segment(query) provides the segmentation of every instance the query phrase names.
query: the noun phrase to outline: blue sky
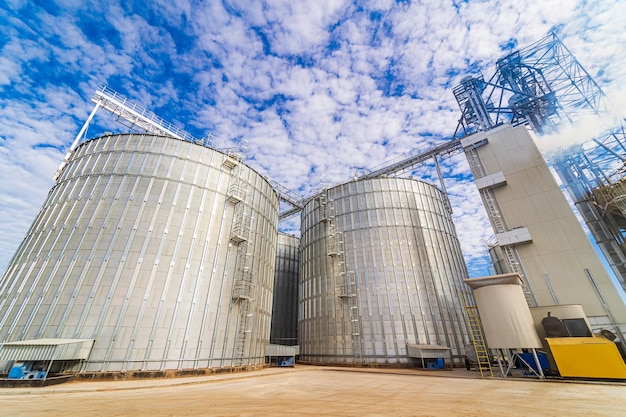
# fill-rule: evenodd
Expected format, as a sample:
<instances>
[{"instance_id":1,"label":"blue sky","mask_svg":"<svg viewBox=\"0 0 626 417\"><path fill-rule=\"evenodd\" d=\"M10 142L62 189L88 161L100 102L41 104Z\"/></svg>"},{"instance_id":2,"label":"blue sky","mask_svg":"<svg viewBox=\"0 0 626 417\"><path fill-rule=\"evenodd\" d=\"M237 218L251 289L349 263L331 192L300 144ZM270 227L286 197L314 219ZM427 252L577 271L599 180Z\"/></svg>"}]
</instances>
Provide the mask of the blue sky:
<instances>
[{"instance_id":1,"label":"blue sky","mask_svg":"<svg viewBox=\"0 0 626 417\"><path fill-rule=\"evenodd\" d=\"M126 1L51 0L43 1L6 0L0 4L0 232L0 271L7 265L53 184L52 176L92 108L90 98L98 87L105 84L200 138L214 134L216 147L223 148L247 141L251 165L288 188L307 196L323 183L335 183L351 177L360 169L374 167L405 153L452 136L460 115L451 88L465 75L482 70L489 77L496 60L511 50L536 41L554 29L601 86L623 104L626 69L623 47L626 43L626 1L551 0L523 2L518 0L454 1L305 1L291 0L257 1L244 0L195 2L186 0ZM483 244L492 234L462 155L442 163L459 235L472 277L488 274ZM101 111L86 136L93 137L105 131L124 131ZM286 230L297 230L297 218L282 225Z\"/></svg>"}]
</instances>

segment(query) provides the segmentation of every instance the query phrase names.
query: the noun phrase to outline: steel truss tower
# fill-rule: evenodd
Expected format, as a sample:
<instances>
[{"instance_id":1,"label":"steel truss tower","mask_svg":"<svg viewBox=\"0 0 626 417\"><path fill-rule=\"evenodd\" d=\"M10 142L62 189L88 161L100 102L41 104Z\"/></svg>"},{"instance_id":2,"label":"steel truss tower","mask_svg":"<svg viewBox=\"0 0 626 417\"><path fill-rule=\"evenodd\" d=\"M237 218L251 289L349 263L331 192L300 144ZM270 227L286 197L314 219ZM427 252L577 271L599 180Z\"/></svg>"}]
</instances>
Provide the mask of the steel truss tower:
<instances>
[{"instance_id":1,"label":"steel truss tower","mask_svg":"<svg viewBox=\"0 0 626 417\"><path fill-rule=\"evenodd\" d=\"M516 51L498 60L495 72L486 82L482 75L466 77L452 90L462 111L461 124L467 134L488 129L504 122L509 122L514 126L526 124L540 134L549 133L555 130L565 122L573 122L585 114L605 114L607 110L604 92L554 33L527 47Z\"/></svg>"},{"instance_id":2,"label":"steel truss tower","mask_svg":"<svg viewBox=\"0 0 626 417\"><path fill-rule=\"evenodd\" d=\"M466 77L452 90L462 112L459 126L465 134L488 130L500 124L527 125L540 136L555 133L562 127L574 124L584 116L593 115L600 117L608 115L606 96L600 87L555 34L551 34L531 45L497 60L495 73L486 82L482 75ZM626 181L625 177L626 139L624 120L619 120L604 134L594 138L583 138L582 144L573 145L550 156L551 162L621 284L626 291Z\"/></svg>"}]
</instances>

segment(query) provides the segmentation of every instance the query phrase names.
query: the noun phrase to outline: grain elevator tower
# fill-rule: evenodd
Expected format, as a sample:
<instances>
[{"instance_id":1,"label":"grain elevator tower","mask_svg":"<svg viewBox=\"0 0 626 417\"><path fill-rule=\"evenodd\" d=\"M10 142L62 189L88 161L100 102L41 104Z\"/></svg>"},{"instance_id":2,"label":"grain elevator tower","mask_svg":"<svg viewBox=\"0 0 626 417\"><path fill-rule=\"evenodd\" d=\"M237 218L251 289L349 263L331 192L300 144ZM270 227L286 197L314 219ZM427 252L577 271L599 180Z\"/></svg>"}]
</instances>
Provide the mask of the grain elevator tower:
<instances>
[{"instance_id":1,"label":"grain elevator tower","mask_svg":"<svg viewBox=\"0 0 626 417\"><path fill-rule=\"evenodd\" d=\"M557 134L565 125L574 124L582 118L606 114L606 105L602 91L555 34L551 35L530 46L510 54L498 60L496 73L486 82L482 76L466 76L453 91L463 115L461 121L466 135L461 141L496 237L510 271L519 273L525 278L524 293L530 307L563 304L581 304L593 329L605 328L615 332L623 342L626 331L626 308L618 291L578 222L535 143L536 135ZM626 152L617 129L599 138L585 138L571 137L570 145L549 156L555 170L559 175L620 282L624 285L624 248L620 231L604 220L594 189L598 187L597 178L613 178L621 173ZM596 182L590 181L590 172L595 174Z\"/></svg>"}]
</instances>

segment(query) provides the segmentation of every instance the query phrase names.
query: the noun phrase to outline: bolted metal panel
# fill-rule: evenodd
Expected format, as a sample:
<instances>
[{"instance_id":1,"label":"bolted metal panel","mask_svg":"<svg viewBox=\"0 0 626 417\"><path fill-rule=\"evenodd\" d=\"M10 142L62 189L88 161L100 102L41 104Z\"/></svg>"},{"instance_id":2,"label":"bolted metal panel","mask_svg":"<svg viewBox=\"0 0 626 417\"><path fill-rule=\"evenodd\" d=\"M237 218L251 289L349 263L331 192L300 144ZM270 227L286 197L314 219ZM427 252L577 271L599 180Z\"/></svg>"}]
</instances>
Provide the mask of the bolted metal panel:
<instances>
[{"instance_id":1,"label":"bolted metal panel","mask_svg":"<svg viewBox=\"0 0 626 417\"><path fill-rule=\"evenodd\" d=\"M276 261L274 291L274 296L271 333L271 343L281 345L297 346L297 315L298 293L299 261L300 257L299 252L299 238L283 233L279 233L276 254Z\"/></svg>"},{"instance_id":2,"label":"bolted metal panel","mask_svg":"<svg viewBox=\"0 0 626 417\"><path fill-rule=\"evenodd\" d=\"M462 291L467 272L451 216L447 208L445 195L434 186L414 180L398 178L378 178L350 182L329 189L307 203L302 213L301 262L301 276L299 286L299 326L300 358L305 361L327 363L411 363L407 350L407 344L436 345L450 347L453 355L463 355L463 347L469 338L463 312ZM321 215L329 206L333 206L333 217ZM340 233L341 245L328 245Z\"/></svg>"},{"instance_id":3,"label":"bolted metal panel","mask_svg":"<svg viewBox=\"0 0 626 417\"><path fill-rule=\"evenodd\" d=\"M241 162L235 170L224 153L191 142L152 135L109 135L85 142L77 148L54 186L0 282L0 342L48 338L95 339L93 349L83 371L153 370L221 367L264 362L264 350L269 338L278 216L278 197L269 182ZM246 259L255 292L245 307L247 337L243 346L238 345L240 315L244 314L241 302L232 298L236 266L243 255ZM231 242L237 208L244 213L249 228L245 245ZM229 201L228 190L234 176L248 187L247 201Z\"/></svg>"}]
</instances>

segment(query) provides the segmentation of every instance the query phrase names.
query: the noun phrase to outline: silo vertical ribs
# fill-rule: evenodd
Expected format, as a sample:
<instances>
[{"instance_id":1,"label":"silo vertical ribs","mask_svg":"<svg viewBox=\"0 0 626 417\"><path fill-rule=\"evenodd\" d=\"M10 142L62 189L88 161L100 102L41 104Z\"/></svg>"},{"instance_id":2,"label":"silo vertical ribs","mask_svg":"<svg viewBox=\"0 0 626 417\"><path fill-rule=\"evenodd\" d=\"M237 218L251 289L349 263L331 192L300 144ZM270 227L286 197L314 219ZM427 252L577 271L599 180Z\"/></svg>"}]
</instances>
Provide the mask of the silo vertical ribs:
<instances>
[{"instance_id":1,"label":"silo vertical ribs","mask_svg":"<svg viewBox=\"0 0 626 417\"><path fill-rule=\"evenodd\" d=\"M338 297L342 300L347 301L348 307L348 316L351 339L352 354L354 363L358 363L362 362L362 352L360 326L360 317L358 307L357 288L355 275L353 271L346 271L344 248L344 237L342 232L338 230L335 220L335 210L334 201L328 197L326 193L322 193L318 198L320 214L320 221L326 224L327 232L326 239L326 247L327 255L334 260L336 285L336 292Z\"/></svg>"}]
</instances>

